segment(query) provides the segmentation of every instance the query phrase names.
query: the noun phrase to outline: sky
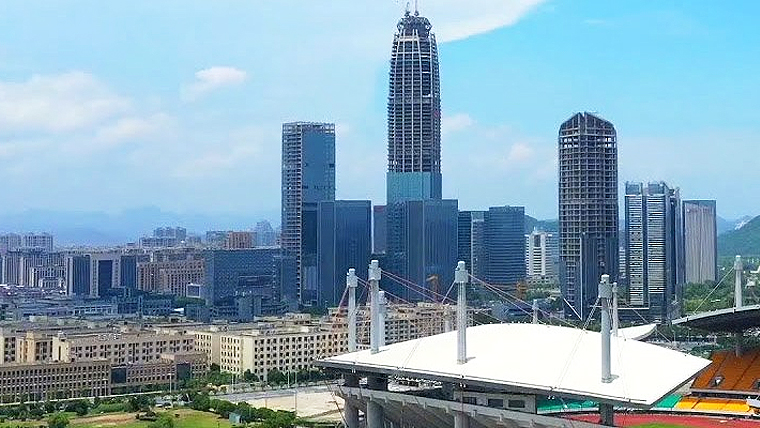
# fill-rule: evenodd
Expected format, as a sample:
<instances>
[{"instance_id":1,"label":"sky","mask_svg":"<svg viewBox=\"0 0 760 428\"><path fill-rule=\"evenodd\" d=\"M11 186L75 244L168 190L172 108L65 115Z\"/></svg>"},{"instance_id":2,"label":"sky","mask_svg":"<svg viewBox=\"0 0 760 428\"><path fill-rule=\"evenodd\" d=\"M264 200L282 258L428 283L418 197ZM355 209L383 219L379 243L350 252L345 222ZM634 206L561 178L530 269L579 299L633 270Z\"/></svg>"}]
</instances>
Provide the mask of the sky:
<instances>
[{"instance_id":1,"label":"sky","mask_svg":"<svg viewBox=\"0 0 760 428\"><path fill-rule=\"evenodd\" d=\"M36 209L116 213L145 205L180 213L251 215L251 224L264 215L279 224L281 123L296 120L336 122L337 198L370 200L381 205L385 200L387 71L393 33L406 3L390 0L108 0L0 0L0 180L3 184L0 214ZM418 8L430 19L439 42L442 91L442 164L444 197L459 199L460 209L480 209L504 204L526 206L526 212L540 218L556 218L556 141L559 124L577 111L592 111L613 122L618 132L620 182L662 180L681 188L682 197L718 199L718 214L730 218L759 213L754 198L760 172L754 160L760 158L760 32L756 24L760 1L665 0L654 2L612 2L605 0L423 0Z\"/></svg>"}]
</instances>

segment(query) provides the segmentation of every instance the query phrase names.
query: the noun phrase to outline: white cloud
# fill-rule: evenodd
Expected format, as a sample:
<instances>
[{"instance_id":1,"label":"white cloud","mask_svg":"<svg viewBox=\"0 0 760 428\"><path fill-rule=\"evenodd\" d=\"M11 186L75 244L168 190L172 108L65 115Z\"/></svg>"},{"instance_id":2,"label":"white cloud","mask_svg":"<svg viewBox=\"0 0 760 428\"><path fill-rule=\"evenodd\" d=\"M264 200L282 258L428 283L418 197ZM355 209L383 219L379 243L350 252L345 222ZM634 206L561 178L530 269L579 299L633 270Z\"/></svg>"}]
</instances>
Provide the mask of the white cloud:
<instances>
[{"instance_id":1,"label":"white cloud","mask_svg":"<svg viewBox=\"0 0 760 428\"><path fill-rule=\"evenodd\" d=\"M511 146L507 155L505 161L510 164L519 163L525 162L532 158L534 151L531 147L524 143L517 142Z\"/></svg>"},{"instance_id":2,"label":"white cloud","mask_svg":"<svg viewBox=\"0 0 760 428\"><path fill-rule=\"evenodd\" d=\"M76 71L57 75L35 75L23 82L0 82L0 134L22 132L38 133L43 132L55 133L76 131L98 124L130 109L130 100L115 93L89 73Z\"/></svg>"},{"instance_id":3,"label":"white cloud","mask_svg":"<svg viewBox=\"0 0 760 428\"><path fill-rule=\"evenodd\" d=\"M110 144L115 144L120 142L142 138L159 131L164 127L168 126L171 119L168 115L162 113L158 113L153 115L145 117L138 117L130 116L121 118L100 128L96 134L96 140Z\"/></svg>"},{"instance_id":4,"label":"white cloud","mask_svg":"<svg viewBox=\"0 0 760 428\"><path fill-rule=\"evenodd\" d=\"M203 95L220 88L228 86L232 86L241 84L247 80L247 72L233 67L223 66L214 66L212 67L200 70L195 73L195 81L183 88L182 93L183 98L187 100L194 100Z\"/></svg>"},{"instance_id":5,"label":"white cloud","mask_svg":"<svg viewBox=\"0 0 760 428\"><path fill-rule=\"evenodd\" d=\"M457 0L438 0L436 1L425 2L423 12L429 16L436 32L438 41L443 43L463 39L495 30L502 27L513 25L545 0L471 0L467 1Z\"/></svg>"},{"instance_id":6,"label":"white cloud","mask_svg":"<svg viewBox=\"0 0 760 428\"><path fill-rule=\"evenodd\" d=\"M441 134L444 136L457 132L461 131L468 128L474 124L473 120L468 114L464 113L460 113L449 116L443 116L441 120Z\"/></svg>"}]
</instances>

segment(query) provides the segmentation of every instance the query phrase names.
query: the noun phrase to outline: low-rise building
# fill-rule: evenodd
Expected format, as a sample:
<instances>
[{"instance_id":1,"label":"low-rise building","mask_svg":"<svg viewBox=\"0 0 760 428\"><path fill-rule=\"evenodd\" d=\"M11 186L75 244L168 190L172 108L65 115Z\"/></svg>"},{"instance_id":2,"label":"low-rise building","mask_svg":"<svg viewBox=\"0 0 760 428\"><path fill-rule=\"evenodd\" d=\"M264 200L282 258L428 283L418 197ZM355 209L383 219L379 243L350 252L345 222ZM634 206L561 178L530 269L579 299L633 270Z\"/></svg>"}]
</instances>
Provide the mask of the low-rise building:
<instances>
[{"instance_id":1,"label":"low-rise building","mask_svg":"<svg viewBox=\"0 0 760 428\"><path fill-rule=\"evenodd\" d=\"M9 403L23 401L42 401L55 399L106 396L111 394L111 364L106 358L88 361L74 362L20 363L0 364L0 399L4 403Z\"/></svg>"}]
</instances>

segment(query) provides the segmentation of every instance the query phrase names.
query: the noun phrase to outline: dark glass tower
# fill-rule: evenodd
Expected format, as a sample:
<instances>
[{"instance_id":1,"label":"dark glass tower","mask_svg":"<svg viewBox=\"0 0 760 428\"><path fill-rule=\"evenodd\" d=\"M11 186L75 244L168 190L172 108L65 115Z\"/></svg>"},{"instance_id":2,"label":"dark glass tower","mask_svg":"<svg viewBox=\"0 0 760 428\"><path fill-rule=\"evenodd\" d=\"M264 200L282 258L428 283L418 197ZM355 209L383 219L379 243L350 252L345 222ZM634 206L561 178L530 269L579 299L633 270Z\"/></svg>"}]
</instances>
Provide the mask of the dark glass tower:
<instances>
[{"instance_id":1,"label":"dark glass tower","mask_svg":"<svg viewBox=\"0 0 760 428\"><path fill-rule=\"evenodd\" d=\"M558 140L559 180L559 225L560 277L563 296L567 302L566 315L583 319L587 317L598 293L598 283L602 274L609 274L612 280L616 280L618 269L618 180L616 132L612 123L590 113L576 113L560 126Z\"/></svg>"},{"instance_id":2,"label":"dark glass tower","mask_svg":"<svg viewBox=\"0 0 760 428\"><path fill-rule=\"evenodd\" d=\"M388 116L388 153L387 200L389 204L406 200L441 199L441 143L440 84L437 45L429 19L407 12L399 22L393 43L389 75Z\"/></svg>"},{"instance_id":3,"label":"dark glass tower","mask_svg":"<svg viewBox=\"0 0 760 428\"><path fill-rule=\"evenodd\" d=\"M317 214L319 201L335 201L335 125L331 123L296 122L282 124L282 179L281 244L286 256L295 260L295 278L289 279L293 284L284 284L283 296L291 305L294 301L307 305L315 302L317 295Z\"/></svg>"}]
</instances>

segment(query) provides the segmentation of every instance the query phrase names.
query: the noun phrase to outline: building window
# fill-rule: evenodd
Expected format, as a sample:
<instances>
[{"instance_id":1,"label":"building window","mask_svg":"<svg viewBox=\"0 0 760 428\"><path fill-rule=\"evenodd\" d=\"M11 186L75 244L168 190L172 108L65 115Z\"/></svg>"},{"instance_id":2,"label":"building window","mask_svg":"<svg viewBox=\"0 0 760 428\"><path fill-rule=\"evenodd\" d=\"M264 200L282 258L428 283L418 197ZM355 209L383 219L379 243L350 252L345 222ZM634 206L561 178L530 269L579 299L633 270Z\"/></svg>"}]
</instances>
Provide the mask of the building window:
<instances>
[{"instance_id":1,"label":"building window","mask_svg":"<svg viewBox=\"0 0 760 428\"><path fill-rule=\"evenodd\" d=\"M487 402L487 406L489 407L496 408L503 408L504 406L504 400L502 399L488 398Z\"/></svg>"}]
</instances>

